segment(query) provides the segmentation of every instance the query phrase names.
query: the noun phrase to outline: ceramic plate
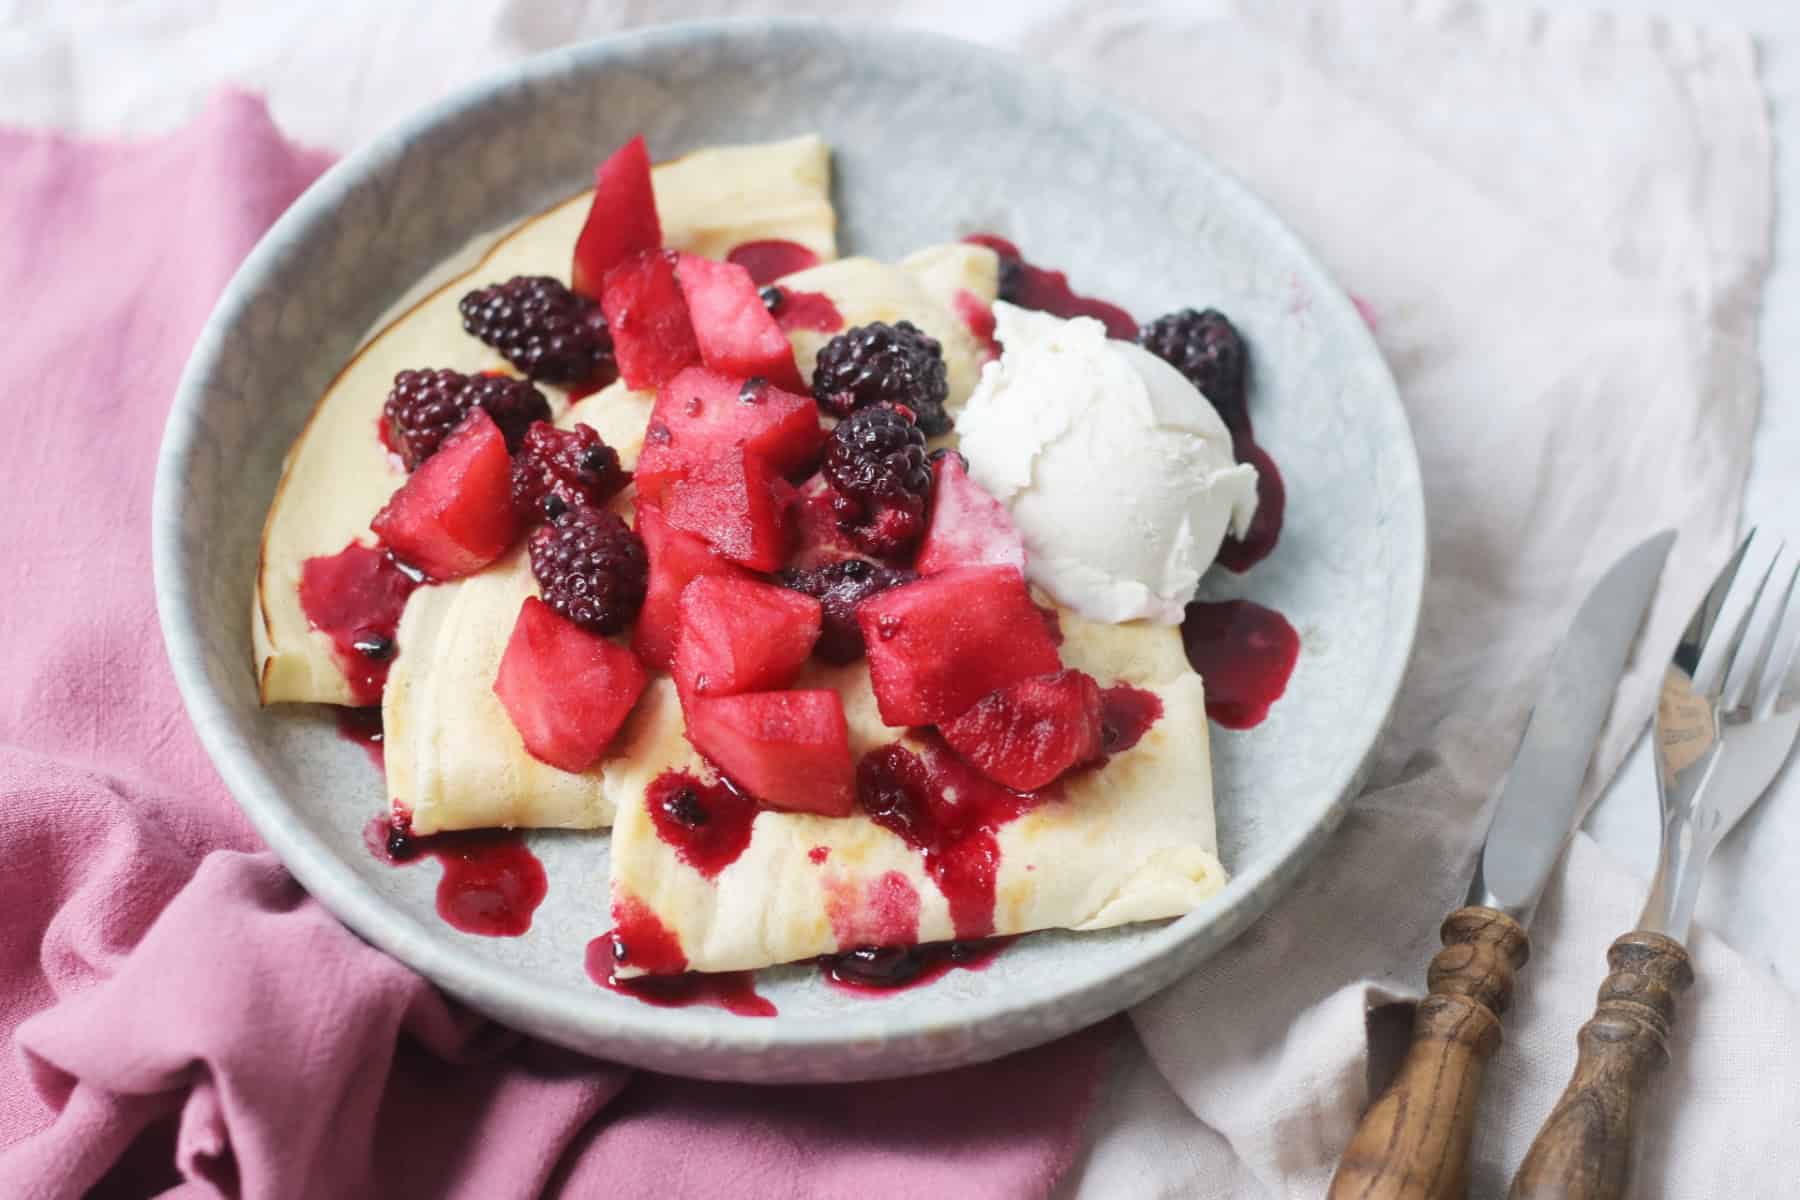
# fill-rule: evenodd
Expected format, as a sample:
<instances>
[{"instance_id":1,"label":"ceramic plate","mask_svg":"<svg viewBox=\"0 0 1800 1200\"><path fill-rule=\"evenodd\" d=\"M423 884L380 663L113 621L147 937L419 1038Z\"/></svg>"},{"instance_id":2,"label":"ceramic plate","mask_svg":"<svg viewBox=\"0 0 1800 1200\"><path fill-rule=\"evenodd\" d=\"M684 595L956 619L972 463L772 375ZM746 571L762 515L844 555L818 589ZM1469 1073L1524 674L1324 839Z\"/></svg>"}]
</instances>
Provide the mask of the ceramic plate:
<instances>
[{"instance_id":1,"label":"ceramic plate","mask_svg":"<svg viewBox=\"0 0 1800 1200\"><path fill-rule=\"evenodd\" d=\"M1413 639L1425 562L1422 500L1414 449L1392 381L1363 323L1308 250L1261 202L1176 135L1058 75L952 40L877 27L763 20L665 28L541 56L462 92L339 163L274 226L230 284L194 350L170 416L160 457L154 520L156 586L169 653L192 719L223 777L268 842L307 889L361 935L503 1023L594 1054L677 1074L762 1081L843 1080L929 1071L999 1055L1084 1027L1141 1000L1197 965L1255 919L1302 870L1341 815L1391 706ZM763 971L757 986L780 1010L776 1019L745 1019L708 1006L664 1010L596 987L584 974L584 945L606 928L607 837L591 833L539 833L528 839L549 873L549 894L525 937L498 940L456 933L434 913L435 864L392 869L364 849L363 826L384 804L382 780L363 750L339 737L329 711L257 706L248 619L259 532L285 453L324 386L377 316L442 258L477 234L524 217L588 184L595 161L637 130L662 159L709 144L771 139L816 129L833 145L841 250L887 257L980 229L1008 235L1032 257L1066 269L1079 290L1118 301L1141 318L1191 304L1221 307L1246 331L1256 359L1251 411L1288 484L1287 526L1273 555L1241 577L1214 570L1203 594L1251 597L1286 614L1303 645L1287 694L1253 731L1212 729L1221 856L1235 878L1219 897L1182 920L1085 935L1050 933L1023 938L982 971L956 971L929 986L868 999L829 987L808 967Z\"/></svg>"}]
</instances>

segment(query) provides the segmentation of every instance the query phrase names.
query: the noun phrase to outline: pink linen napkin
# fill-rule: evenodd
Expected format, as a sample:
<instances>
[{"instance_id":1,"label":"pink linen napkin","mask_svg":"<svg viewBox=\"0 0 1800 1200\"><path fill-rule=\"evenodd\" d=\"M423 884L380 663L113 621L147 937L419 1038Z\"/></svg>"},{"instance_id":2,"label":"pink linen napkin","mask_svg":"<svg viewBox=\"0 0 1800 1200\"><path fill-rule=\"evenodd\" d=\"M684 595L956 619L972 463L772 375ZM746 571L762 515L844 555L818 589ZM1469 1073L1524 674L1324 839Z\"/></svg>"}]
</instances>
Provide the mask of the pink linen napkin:
<instances>
[{"instance_id":1,"label":"pink linen napkin","mask_svg":"<svg viewBox=\"0 0 1800 1200\"><path fill-rule=\"evenodd\" d=\"M982 1067L887 1084L779 1089L700 1083L635 1073L516 1035L471 1014L343 928L293 882L236 810L192 734L166 665L152 600L147 529L154 454L179 369L219 290L264 229L329 161L285 142L256 97L227 93L184 131L132 146L0 130L0 328L6 330L9 424L0 447L0 825L0 1032L13 1046L0 1060L0 1194L13 1198L99 1195L523 1197L544 1194L796 1196L1043 1195L1071 1160L1113 1026Z\"/></svg>"}]
</instances>

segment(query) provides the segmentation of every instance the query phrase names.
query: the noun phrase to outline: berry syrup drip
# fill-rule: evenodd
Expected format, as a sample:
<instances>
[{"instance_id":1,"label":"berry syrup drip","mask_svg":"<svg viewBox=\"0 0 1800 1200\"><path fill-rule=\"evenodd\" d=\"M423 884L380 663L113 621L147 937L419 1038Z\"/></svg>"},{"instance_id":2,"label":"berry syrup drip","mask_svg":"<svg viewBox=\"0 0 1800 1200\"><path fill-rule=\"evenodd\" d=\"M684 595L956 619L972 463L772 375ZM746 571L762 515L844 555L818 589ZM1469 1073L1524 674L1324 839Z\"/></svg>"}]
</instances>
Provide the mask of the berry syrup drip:
<instances>
[{"instance_id":1,"label":"berry syrup drip","mask_svg":"<svg viewBox=\"0 0 1800 1200\"><path fill-rule=\"evenodd\" d=\"M999 255L1001 262L999 299L1064 318L1087 316L1101 320L1111 337L1129 341L1137 338L1138 324L1129 313L1116 305L1072 291L1065 273L1040 267L1025 260L1015 244L994 234L977 233L966 236L962 241L988 247Z\"/></svg>"},{"instance_id":2,"label":"berry syrup drip","mask_svg":"<svg viewBox=\"0 0 1800 1200\"><path fill-rule=\"evenodd\" d=\"M707 785L689 773L674 770L662 772L649 786L646 799L654 828L661 839L675 849L682 860L710 880L737 859L749 845L757 807L755 800L723 780Z\"/></svg>"},{"instance_id":3,"label":"berry syrup drip","mask_svg":"<svg viewBox=\"0 0 1800 1200\"><path fill-rule=\"evenodd\" d=\"M763 289L777 323L784 332L807 330L824 333L836 332L844 328L844 319L832 300L825 293L796 290L772 285Z\"/></svg>"},{"instance_id":4,"label":"berry syrup drip","mask_svg":"<svg viewBox=\"0 0 1800 1200\"><path fill-rule=\"evenodd\" d=\"M1300 651L1300 640L1295 630L1280 613L1245 599L1219 602L1194 602L1187 606L1181 631L1188 661L1204 680L1208 717L1229 729L1249 729L1260 723L1285 690Z\"/></svg>"},{"instance_id":5,"label":"berry syrup drip","mask_svg":"<svg viewBox=\"0 0 1800 1200\"><path fill-rule=\"evenodd\" d=\"M953 299L954 309L982 348L988 358L999 358L1001 351L995 337L996 322L992 307L965 289L958 289Z\"/></svg>"},{"instance_id":6,"label":"berry syrup drip","mask_svg":"<svg viewBox=\"0 0 1800 1200\"><path fill-rule=\"evenodd\" d=\"M1256 440L1248 408L1248 386L1241 376L1239 385L1225 394L1209 394L1208 398L1232 434L1234 457L1238 463L1248 463L1256 468L1258 504L1251 526L1243 539L1226 536L1215 561L1235 573L1243 573L1273 552L1280 534L1285 516L1285 482L1273 458Z\"/></svg>"},{"instance_id":7,"label":"berry syrup drip","mask_svg":"<svg viewBox=\"0 0 1800 1200\"><path fill-rule=\"evenodd\" d=\"M783 276L818 265L819 256L806 246L788 240L770 239L741 243L727 254L727 261L745 268L758 286L770 283Z\"/></svg>"},{"instance_id":8,"label":"berry syrup drip","mask_svg":"<svg viewBox=\"0 0 1800 1200\"><path fill-rule=\"evenodd\" d=\"M905 947L864 947L817 960L825 981L842 990L861 995L880 995L927 985L956 969L984 970L1013 939L1005 937L982 940L964 940Z\"/></svg>"},{"instance_id":9,"label":"berry syrup drip","mask_svg":"<svg viewBox=\"0 0 1800 1200\"><path fill-rule=\"evenodd\" d=\"M340 737L362 746L378 769L385 769L384 734L381 707L372 706L360 708L338 707L336 711L336 725Z\"/></svg>"},{"instance_id":10,"label":"berry syrup drip","mask_svg":"<svg viewBox=\"0 0 1800 1200\"><path fill-rule=\"evenodd\" d=\"M1250 527L1242 540L1227 536L1220 548L1216 562L1235 573L1243 573L1267 556L1275 547L1282 528L1285 510L1285 485L1278 467L1265 449L1255 442L1247 416L1242 416L1233 429L1234 455L1239 463L1251 463L1257 470L1258 507Z\"/></svg>"},{"instance_id":11,"label":"berry syrup drip","mask_svg":"<svg viewBox=\"0 0 1800 1200\"><path fill-rule=\"evenodd\" d=\"M686 973L687 961L676 936L640 901L630 896L614 907L615 929L588 942L585 958L586 971L595 984L658 1007L685 1007L697 1004L712 1005L744 1017L772 1017L778 1014L774 1005L754 990L754 974L748 971L713 973ZM617 967L628 964L642 967L653 973L621 980L616 976Z\"/></svg>"},{"instance_id":12,"label":"berry syrup drip","mask_svg":"<svg viewBox=\"0 0 1800 1200\"><path fill-rule=\"evenodd\" d=\"M1046 801L1048 793L1018 793L987 780L939 743L926 746L923 757L897 743L869 752L860 762L857 775L859 801L869 817L922 853L925 868L947 901L956 937L961 940L986 938L993 933L997 874L1000 858L996 830Z\"/></svg>"},{"instance_id":13,"label":"berry syrup drip","mask_svg":"<svg viewBox=\"0 0 1800 1200\"><path fill-rule=\"evenodd\" d=\"M709 1005L742 1017L775 1017L779 1011L770 1000L756 992L754 973L749 971L706 973L696 972L671 976L644 976L621 980L613 976L610 968L611 934L590 941L587 953L587 967L590 977L601 986L653 1006L669 1008Z\"/></svg>"},{"instance_id":14,"label":"berry syrup drip","mask_svg":"<svg viewBox=\"0 0 1800 1200\"><path fill-rule=\"evenodd\" d=\"M599 392L616 380L618 376L616 370L598 371L593 376L579 383L569 385L567 391L568 401L571 405Z\"/></svg>"},{"instance_id":15,"label":"berry syrup drip","mask_svg":"<svg viewBox=\"0 0 1800 1200\"><path fill-rule=\"evenodd\" d=\"M401 813L391 818L375 817L364 830L364 843L376 857L394 866L410 864L426 854L437 859L444 870L435 896L439 917L461 932L485 936L516 937L528 932L534 912L547 893L547 879L542 865L516 831L480 830L416 837L411 834L409 817Z\"/></svg>"},{"instance_id":16,"label":"berry syrup drip","mask_svg":"<svg viewBox=\"0 0 1800 1200\"><path fill-rule=\"evenodd\" d=\"M628 895L613 904L614 929L605 935L607 958L604 972L609 978L619 965L628 965L657 975L677 975L687 971L687 959L676 934L665 926L650 908L634 896ZM593 966L593 943L590 943L590 974Z\"/></svg>"},{"instance_id":17,"label":"berry syrup drip","mask_svg":"<svg viewBox=\"0 0 1800 1200\"><path fill-rule=\"evenodd\" d=\"M395 632L407 598L421 580L399 565L386 551L354 541L336 555L312 557L303 562L298 592L301 607L311 627L331 637L336 659L350 684L353 698L361 706L375 705L380 700L395 649Z\"/></svg>"},{"instance_id":18,"label":"berry syrup drip","mask_svg":"<svg viewBox=\"0 0 1800 1200\"><path fill-rule=\"evenodd\" d=\"M1101 721L1103 751L1109 756L1127 751L1136 745L1163 714L1162 701L1154 693L1125 684L1119 684L1101 691Z\"/></svg>"}]
</instances>

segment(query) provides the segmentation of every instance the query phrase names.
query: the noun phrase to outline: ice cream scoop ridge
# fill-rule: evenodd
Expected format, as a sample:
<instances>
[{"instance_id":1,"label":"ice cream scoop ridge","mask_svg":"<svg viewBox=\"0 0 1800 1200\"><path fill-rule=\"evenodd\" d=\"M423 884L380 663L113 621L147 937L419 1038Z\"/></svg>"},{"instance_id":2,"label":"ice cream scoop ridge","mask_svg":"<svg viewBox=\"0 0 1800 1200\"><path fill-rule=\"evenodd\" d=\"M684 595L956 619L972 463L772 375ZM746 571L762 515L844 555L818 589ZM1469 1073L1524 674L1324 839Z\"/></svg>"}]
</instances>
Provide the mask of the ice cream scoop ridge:
<instances>
[{"instance_id":1,"label":"ice cream scoop ridge","mask_svg":"<svg viewBox=\"0 0 1800 1200\"><path fill-rule=\"evenodd\" d=\"M971 476L1007 506L1026 544L1028 577L1062 603L1095 621L1176 624L1228 531L1238 538L1246 532L1256 510L1256 470L1234 460L1230 432L1207 399L1174 368L1135 344L1109 339L1103 325L1089 317L1065 320L998 302L994 307L1003 356L988 364L957 424Z\"/></svg>"}]
</instances>

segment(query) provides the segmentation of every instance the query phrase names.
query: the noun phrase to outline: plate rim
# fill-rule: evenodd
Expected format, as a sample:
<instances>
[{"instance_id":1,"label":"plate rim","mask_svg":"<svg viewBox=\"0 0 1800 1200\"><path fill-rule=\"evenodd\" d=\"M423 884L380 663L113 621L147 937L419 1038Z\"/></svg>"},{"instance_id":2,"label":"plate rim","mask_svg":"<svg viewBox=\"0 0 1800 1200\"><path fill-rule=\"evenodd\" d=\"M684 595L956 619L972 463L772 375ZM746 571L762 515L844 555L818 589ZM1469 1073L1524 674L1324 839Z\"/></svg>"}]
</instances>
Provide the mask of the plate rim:
<instances>
[{"instance_id":1,"label":"plate rim","mask_svg":"<svg viewBox=\"0 0 1800 1200\"><path fill-rule=\"evenodd\" d=\"M746 1053L785 1051L834 1068L795 1071L792 1080L890 1078L946 1066L940 1054L916 1067L857 1052L872 1043L942 1041L999 1018L1034 1015L1007 1039L968 1039L958 1062L981 1061L1059 1037L1143 1001L1227 945L1301 875L1339 824L1373 761L1416 644L1427 565L1426 513L1415 439L1389 366L1352 302L1304 240L1266 202L1202 150L1159 121L1077 79L1019 57L942 34L858 21L797 17L749 17L687 22L628 32L539 54L482 76L416 113L341 158L305 191L263 235L216 301L179 380L158 452L152 504L153 577L160 626L177 687L204 749L252 825L305 890L365 940L505 1025L587 1053L697 1077L767 1081L781 1077L728 1068ZM805 1035L708 1010L597 1005L567 988L525 985L502 964L439 937L391 904L302 823L234 727L234 710L206 677L206 642L184 564L180 503L184 470L202 428L202 402L223 343L283 248L332 214L359 180L383 167L428 130L460 119L520 84L590 72L694 42L823 33L854 39L907 39L982 67L1050 83L1209 174L1307 276L1315 299L1360 339L1361 358L1380 368L1370 374L1371 400L1386 408L1404 443L1391 456L1405 476L1393 481L1411 543L1396 558L1400 571L1391 590L1398 649L1380 662L1349 752L1320 789L1321 800L1265 856L1198 909L1159 927L1094 972L1025 1003L992 993L943 1015L896 1023L852 1015ZM699 1045L720 1053L686 1060Z\"/></svg>"}]
</instances>

